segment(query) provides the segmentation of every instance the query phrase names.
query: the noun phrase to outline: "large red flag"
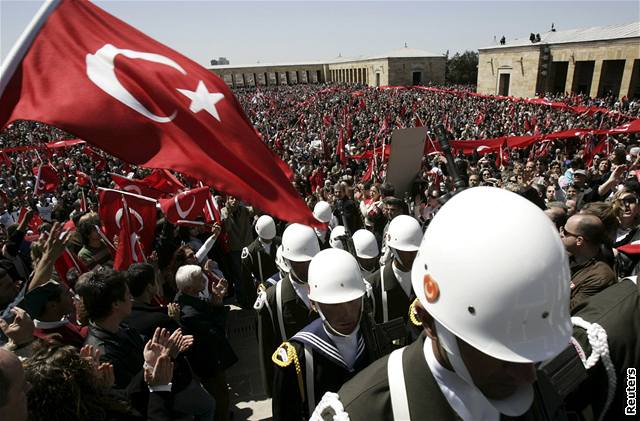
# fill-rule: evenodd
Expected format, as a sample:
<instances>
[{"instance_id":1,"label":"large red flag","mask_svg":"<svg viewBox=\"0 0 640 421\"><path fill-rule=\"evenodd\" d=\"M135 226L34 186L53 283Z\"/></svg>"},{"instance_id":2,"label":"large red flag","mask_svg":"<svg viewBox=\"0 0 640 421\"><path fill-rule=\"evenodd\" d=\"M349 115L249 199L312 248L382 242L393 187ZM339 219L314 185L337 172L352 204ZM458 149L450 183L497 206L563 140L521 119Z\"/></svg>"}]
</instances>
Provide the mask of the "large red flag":
<instances>
[{"instance_id":1,"label":"large red flag","mask_svg":"<svg viewBox=\"0 0 640 421\"><path fill-rule=\"evenodd\" d=\"M282 169L283 163L259 140L239 103L223 80L210 71L142 33L87 1L63 0L48 5L27 40L22 53L10 53L8 70L3 75L4 82L10 77L7 86L0 85L0 127L18 119L37 120L56 126L127 162L147 167L171 169L194 177L219 190L236 196L281 219L315 225L319 224L287 178Z\"/></svg>"},{"instance_id":2,"label":"large red flag","mask_svg":"<svg viewBox=\"0 0 640 421\"><path fill-rule=\"evenodd\" d=\"M41 164L38 166L33 168L33 173L36 177L35 187L34 194L37 195L43 192L52 192L56 190L59 184L60 180L57 171L49 164Z\"/></svg>"},{"instance_id":3,"label":"large red flag","mask_svg":"<svg viewBox=\"0 0 640 421\"><path fill-rule=\"evenodd\" d=\"M142 181L152 188L163 192L170 195L178 192L186 188L184 184L179 181L170 171L163 169L155 169L149 176L145 177Z\"/></svg>"},{"instance_id":4,"label":"large red flag","mask_svg":"<svg viewBox=\"0 0 640 421\"><path fill-rule=\"evenodd\" d=\"M111 173L111 178L114 182L121 190L140 195L156 199L169 196L168 194L149 186L148 183L143 180L134 179Z\"/></svg>"},{"instance_id":5,"label":"large red flag","mask_svg":"<svg viewBox=\"0 0 640 421\"><path fill-rule=\"evenodd\" d=\"M124 253L130 256L135 252L140 252L136 246L130 246L134 239L141 244L145 255L151 254L155 232L157 215L156 210L156 201L146 197L117 190L99 188L99 216L106 236L110 241L117 235L119 239L119 244L114 263L118 260L118 253Z\"/></svg>"},{"instance_id":6,"label":"large red flag","mask_svg":"<svg viewBox=\"0 0 640 421\"><path fill-rule=\"evenodd\" d=\"M209 187L202 187L182 192L171 198L159 200L160 206L168 221L174 224L179 220L194 220L203 213L207 200L210 196Z\"/></svg>"}]
</instances>

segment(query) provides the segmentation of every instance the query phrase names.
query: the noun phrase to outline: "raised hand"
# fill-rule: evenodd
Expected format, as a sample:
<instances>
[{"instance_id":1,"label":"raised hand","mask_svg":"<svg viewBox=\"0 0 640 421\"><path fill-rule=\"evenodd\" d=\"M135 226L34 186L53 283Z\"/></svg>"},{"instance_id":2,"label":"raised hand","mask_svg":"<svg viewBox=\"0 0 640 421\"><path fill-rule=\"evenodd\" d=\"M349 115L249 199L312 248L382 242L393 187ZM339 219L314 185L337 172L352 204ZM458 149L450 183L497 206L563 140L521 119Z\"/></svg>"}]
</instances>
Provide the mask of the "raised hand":
<instances>
[{"instance_id":1,"label":"raised hand","mask_svg":"<svg viewBox=\"0 0 640 421\"><path fill-rule=\"evenodd\" d=\"M170 384L173 376L173 364L169 356L164 354L159 356L153 365L150 364L150 367L145 367L144 372L144 379L148 386L157 386Z\"/></svg>"}]
</instances>

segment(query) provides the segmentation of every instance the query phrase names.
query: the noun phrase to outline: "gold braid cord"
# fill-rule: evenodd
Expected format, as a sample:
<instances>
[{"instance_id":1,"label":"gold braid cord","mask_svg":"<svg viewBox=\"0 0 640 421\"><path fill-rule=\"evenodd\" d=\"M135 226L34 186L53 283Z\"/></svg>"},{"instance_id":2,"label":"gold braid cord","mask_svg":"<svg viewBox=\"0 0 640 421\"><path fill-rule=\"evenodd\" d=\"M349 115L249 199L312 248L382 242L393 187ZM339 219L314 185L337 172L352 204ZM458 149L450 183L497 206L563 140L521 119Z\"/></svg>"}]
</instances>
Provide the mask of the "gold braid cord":
<instances>
[{"instance_id":1,"label":"gold braid cord","mask_svg":"<svg viewBox=\"0 0 640 421\"><path fill-rule=\"evenodd\" d=\"M283 342L279 348L273 353L272 357L272 361L278 366L283 368L287 367L293 362L297 376L299 389L302 401L306 401L305 396L304 387L304 383L301 369L298 357L295 348L291 344L287 342ZM281 357L280 350L284 350L286 353L286 360L284 361L278 357Z\"/></svg>"},{"instance_id":2,"label":"gold braid cord","mask_svg":"<svg viewBox=\"0 0 640 421\"><path fill-rule=\"evenodd\" d=\"M418 301L417 297L412 303L409 308L409 313L408 315L410 320L414 325L418 327L422 326L422 322L417 319L415 311L415 306Z\"/></svg>"}]
</instances>

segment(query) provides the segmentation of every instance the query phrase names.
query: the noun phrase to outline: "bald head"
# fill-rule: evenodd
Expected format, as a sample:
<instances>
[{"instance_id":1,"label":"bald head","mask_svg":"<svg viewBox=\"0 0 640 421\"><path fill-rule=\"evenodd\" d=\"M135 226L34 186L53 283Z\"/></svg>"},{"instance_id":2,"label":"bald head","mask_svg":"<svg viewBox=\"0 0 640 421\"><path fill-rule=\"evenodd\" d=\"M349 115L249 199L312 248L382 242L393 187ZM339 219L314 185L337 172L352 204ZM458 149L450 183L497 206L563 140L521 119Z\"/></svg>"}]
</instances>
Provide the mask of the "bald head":
<instances>
[{"instance_id":1,"label":"bald head","mask_svg":"<svg viewBox=\"0 0 640 421\"><path fill-rule=\"evenodd\" d=\"M20 360L12 353L0 348L0 420L8 420L23 421L27 419L27 400L26 396L27 386L23 369Z\"/></svg>"},{"instance_id":2,"label":"bald head","mask_svg":"<svg viewBox=\"0 0 640 421\"><path fill-rule=\"evenodd\" d=\"M602 241L604 237L604 226L601 220L597 216L589 214L577 214L570 217L567 221L565 225L568 231L584 237L586 242L593 245L599 245Z\"/></svg>"}]
</instances>

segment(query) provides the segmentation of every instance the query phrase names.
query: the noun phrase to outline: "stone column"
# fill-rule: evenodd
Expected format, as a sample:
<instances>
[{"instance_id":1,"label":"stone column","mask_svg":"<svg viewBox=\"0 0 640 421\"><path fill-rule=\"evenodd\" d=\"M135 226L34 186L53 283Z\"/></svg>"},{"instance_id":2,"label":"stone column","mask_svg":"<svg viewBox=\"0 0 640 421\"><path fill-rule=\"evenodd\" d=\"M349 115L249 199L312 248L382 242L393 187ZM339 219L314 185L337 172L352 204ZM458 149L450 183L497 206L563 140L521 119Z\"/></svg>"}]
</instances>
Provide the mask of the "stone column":
<instances>
[{"instance_id":1,"label":"stone column","mask_svg":"<svg viewBox=\"0 0 640 421\"><path fill-rule=\"evenodd\" d=\"M565 86L564 90L567 92L571 93L572 91L574 75L575 75L575 61L569 61L568 64Z\"/></svg>"},{"instance_id":2,"label":"stone column","mask_svg":"<svg viewBox=\"0 0 640 421\"><path fill-rule=\"evenodd\" d=\"M598 93L603 62L603 60L596 60L594 65L594 69L593 73L590 93L590 97L595 98Z\"/></svg>"},{"instance_id":3,"label":"stone column","mask_svg":"<svg viewBox=\"0 0 640 421\"><path fill-rule=\"evenodd\" d=\"M622 77L621 82L619 94L619 98L626 96L628 97L631 92L629 92L634 63L634 59L626 59Z\"/></svg>"}]
</instances>

